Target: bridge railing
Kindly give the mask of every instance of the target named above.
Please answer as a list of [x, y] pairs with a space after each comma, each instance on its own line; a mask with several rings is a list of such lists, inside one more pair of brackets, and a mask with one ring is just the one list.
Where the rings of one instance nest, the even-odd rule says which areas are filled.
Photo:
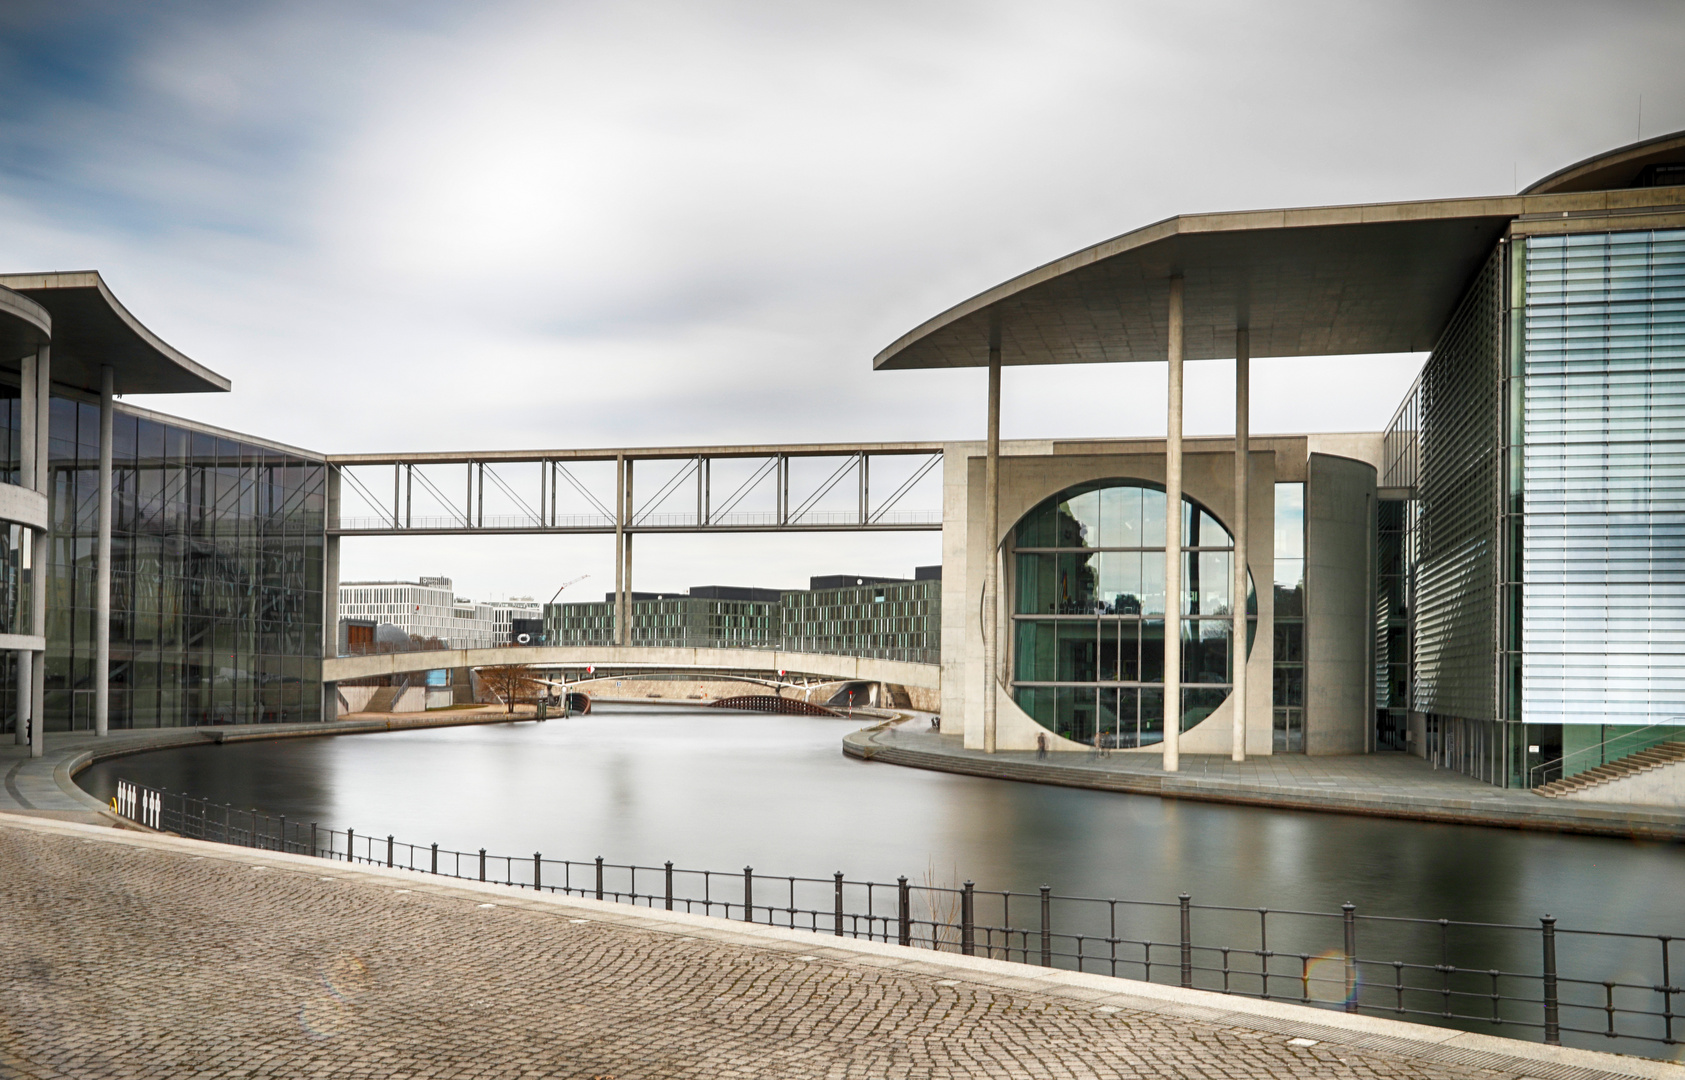
[[1076, 896], [1043, 886], [1036, 892], [978, 889], [972, 882], [853, 879], [840, 872], [818, 877], [646, 865], [464, 851], [307, 823], [119, 780], [115, 807], [124, 817], [151, 828], [216, 842], [808, 931], [1142, 980], [1543, 1041], [1671, 1058], [1680, 1042], [1685, 986], [1675, 984], [1681, 934], [1604, 931], [1561, 927], [1548, 915], [1529, 925], [1360, 914], [1350, 902], [1331, 912], [1197, 904], [1188, 895], [1158, 900]]
[[[744, 650], [842, 656], [925, 664], [940, 664], [940, 648], [851, 646], [827, 649], [811, 638], [770, 637], [764, 640], [711, 638], [697, 634], [679, 634], [664, 636], [636, 637], [626, 648], [686, 648]], [[348, 645], [339, 656], [382, 655], [451, 650], [459, 648], [441, 640], [422, 642], [379, 642]], [[593, 640], [581, 638], [527, 645], [494, 646], [509, 651], [506, 662], [514, 664], [524, 663], [520, 650], [546, 646], [563, 648], [574, 647], [619, 648], [607, 640]]]

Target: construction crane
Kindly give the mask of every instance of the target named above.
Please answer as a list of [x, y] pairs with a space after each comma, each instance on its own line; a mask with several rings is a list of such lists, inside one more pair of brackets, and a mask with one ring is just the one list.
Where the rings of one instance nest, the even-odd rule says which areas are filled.
[[549, 603], [555, 603], [561, 592], [567, 588], [584, 580], [592, 575], [585, 574], [566, 582], [558, 588]]

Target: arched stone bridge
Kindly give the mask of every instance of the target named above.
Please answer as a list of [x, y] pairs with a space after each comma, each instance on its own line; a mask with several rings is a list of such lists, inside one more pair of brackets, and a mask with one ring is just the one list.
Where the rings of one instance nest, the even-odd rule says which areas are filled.
[[632, 666], [712, 672], [746, 671], [763, 672], [786, 671], [793, 674], [887, 683], [936, 691], [940, 690], [940, 665], [869, 658], [760, 649], [687, 648], [632, 646], [532, 646], [499, 648], [438, 650], [324, 658], [323, 681], [328, 684], [365, 678], [449, 668], [480, 667], [502, 664]]

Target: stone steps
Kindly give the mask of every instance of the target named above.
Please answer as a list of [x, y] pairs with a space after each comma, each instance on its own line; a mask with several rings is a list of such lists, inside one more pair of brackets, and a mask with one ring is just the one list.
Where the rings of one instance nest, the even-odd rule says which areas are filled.
[[1545, 784], [1532, 790], [1540, 796], [1555, 798], [1664, 766], [1685, 761], [1685, 740], [1676, 740], [1653, 746], [1609, 763]]

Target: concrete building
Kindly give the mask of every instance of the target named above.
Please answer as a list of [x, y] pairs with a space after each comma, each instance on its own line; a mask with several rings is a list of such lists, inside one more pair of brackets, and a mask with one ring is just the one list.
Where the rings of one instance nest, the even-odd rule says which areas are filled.
[[389, 581], [342, 582], [338, 587], [340, 620], [393, 625], [405, 634], [427, 641], [436, 640], [451, 648], [488, 648], [513, 642], [515, 620], [541, 617], [542, 605], [528, 598], [491, 602], [479, 602], [455, 596], [451, 578], [422, 576], [415, 582]]
[[[1176, 217], [1104, 242], [1005, 282], [917, 327], [876, 356], [879, 369], [979, 366], [989, 370], [988, 441], [949, 449], [945, 468], [943, 726], [982, 750], [1111, 748], [1157, 754], [1174, 771], [1183, 752], [1244, 755], [1408, 750], [1499, 785], [1529, 786], [1685, 733], [1685, 644], [1681, 587], [1685, 522], [1672, 448], [1685, 428], [1685, 132], [1601, 154], [1544, 179], [1517, 196]], [[1164, 361], [1170, 369], [1166, 440], [999, 442], [1002, 365]], [[1420, 379], [1387, 431], [1343, 436], [1249, 437], [1249, 358], [1413, 352], [1431, 353]], [[1236, 357], [1235, 438], [1183, 439], [1182, 366], [1187, 360]]]
[[[1685, 420], [1685, 132], [1601, 153], [1511, 196], [1178, 216], [1105, 241], [1000, 284], [914, 328], [875, 357], [876, 368], [983, 367], [989, 375], [986, 439], [943, 447], [942, 578], [887, 583], [851, 576], [777, 598], [719, 590], [644, 599], [630, 593], [635, 532], [896, 527], [894, 503], [921, 472], [873, 507], [865, 446], [659, 448], [652, 458], [692, 462], [639, 506], [631, 450], [326, 456], [125, 406], [118, 393], [225, 392], [230, 384], [149, 333], [93, 273], [0, 275], [0, 421], [9, 431], [0, 465], [0, 690], [7, 727], [38, 750], [42, 729], [321, 718], [324, 652], [341, 620], [409, 620], [419, 633], [468, 644], [504, 645], [541, 605], [459, 605], [447, 582], [351, 584], [341, 612], [337, 549], [342, 535], [593, 531], [616, 538], [616, 603], [545, 607], [543, 635], [584, 643], [764, 646], [799, 638], [805, 649], [940, 659], [943, 727], [979, 749], [1105, 750], [1159, 756], [1174, 771], [1183, 752], [1246, 755], [1407, 750], [1499, 785], [1532, 786], [1685, 734], [1685, 502], [1676, 451]], [[1254, 437], [1249, 432], [1250, 357], [1429, 353], [1421, 378], [1384, 432]], [[1166, 438], [1000, 441], [1002, 366], [1116, 362], [1167, 364]], [[1236, 358], [1234, 437], [1183, 439], [1182, 368], [1190, 359]], [[501, 525], [484, 513], [489, 464], [539, 460], [537, 511]], [[340, 522], [340, 482], [359, 464], [392, 467], [392, 512], [351, 530]], [[715, 504], [710, 461], [753, 457], [778, 493], [776, 512], [734, 511], [741, 490]], [[561, 459], [614, 463], [615, 496], [578, 520], [557, 518], [557, 481], [578, 484]], [[433, 522], [410, 515], [416, 464], [464, 467], [462, 510]], [[850, 458], [809, 500], [790, 500], [790, 460], [825, 455]], [[850, 468], [859, 488], [855, 510], [813, 510]], [[655, 512], [680, 483], [696, 483], [696, 516]], [[877, 452], [918, 453], [934, 468], [934, 444], [879, 444]]]

